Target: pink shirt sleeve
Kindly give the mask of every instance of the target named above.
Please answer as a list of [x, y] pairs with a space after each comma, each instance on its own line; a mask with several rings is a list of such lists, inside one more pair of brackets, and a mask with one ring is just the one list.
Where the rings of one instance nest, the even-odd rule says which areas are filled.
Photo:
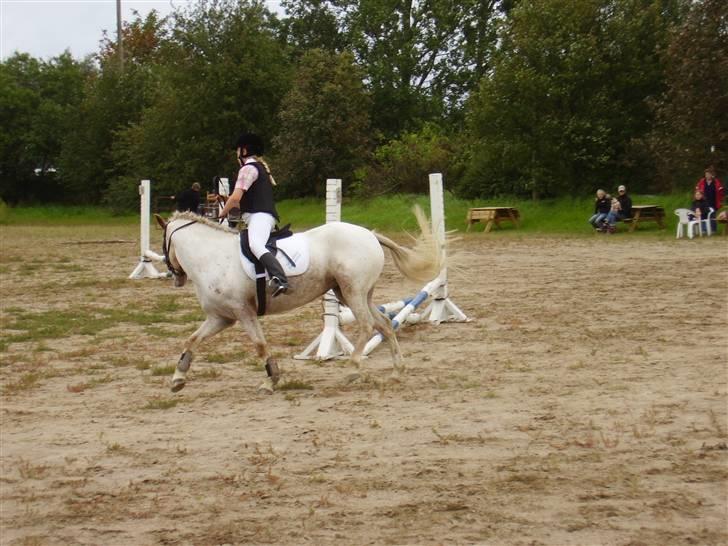
[[244, 191], [247, 191], [253, 183], [257, 180], [258, 176], [258, 170], [254, 166], [250, 165], [243, 165], [239, 171], [238, 177], [235, 184], [234, 189], [240, 188]]

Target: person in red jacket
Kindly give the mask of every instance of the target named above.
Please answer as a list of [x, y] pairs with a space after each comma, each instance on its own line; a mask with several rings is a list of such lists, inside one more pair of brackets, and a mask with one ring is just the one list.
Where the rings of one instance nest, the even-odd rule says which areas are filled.
[[702, 192], [709, 207], [711, 207], [715, 210], [712, 222], [712, 228], [715, 232], [715, 218], [718, 212], [721, 207], [724, 195], [724, 188], [720, 180], [715, 177], [715, 171], [712, 166], [705, 169], [704, 178], [700, 179], [697, 184], [695, 189]]

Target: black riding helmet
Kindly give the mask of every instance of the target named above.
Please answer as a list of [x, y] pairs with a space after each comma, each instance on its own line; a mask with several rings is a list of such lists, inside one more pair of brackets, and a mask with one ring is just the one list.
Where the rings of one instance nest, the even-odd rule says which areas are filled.
[[246, 152], [245, 158], [252, 155], [262, 155], [264, 152], [264, 145], [262, 139], [257, 135], [253, 133], [244, 133], [239, 136], [235, 145], [235, 149], [241, 148], [245, 148]]

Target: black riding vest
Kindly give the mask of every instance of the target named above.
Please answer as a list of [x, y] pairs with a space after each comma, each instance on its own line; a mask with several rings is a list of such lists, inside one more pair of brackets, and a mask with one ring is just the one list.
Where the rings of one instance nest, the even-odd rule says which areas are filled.
[[258, 177], [244, 194], [241, 205], [241, 212], [246, 213], [265, 212], [271, 214], [279, 222], [279, 217], [274, 203], [272, 187], [269, 176], [262, 164], [257, 162], [250, 162], [243, 166], [252, 166], [256, 168], [258, 172]]

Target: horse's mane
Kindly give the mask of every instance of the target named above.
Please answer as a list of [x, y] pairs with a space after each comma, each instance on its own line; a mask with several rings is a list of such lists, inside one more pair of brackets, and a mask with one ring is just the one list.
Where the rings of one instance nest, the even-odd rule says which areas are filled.
[[182, 212], [176, 212], [169, 218], [168, 222], [171, 222], [175, 220], [184, 220], [193, 221], [205, 225], [222, 232], [238, 234], [238, 230], [230, 228], [224, 225], [197, 214], [190, 211], [186, 211]]

